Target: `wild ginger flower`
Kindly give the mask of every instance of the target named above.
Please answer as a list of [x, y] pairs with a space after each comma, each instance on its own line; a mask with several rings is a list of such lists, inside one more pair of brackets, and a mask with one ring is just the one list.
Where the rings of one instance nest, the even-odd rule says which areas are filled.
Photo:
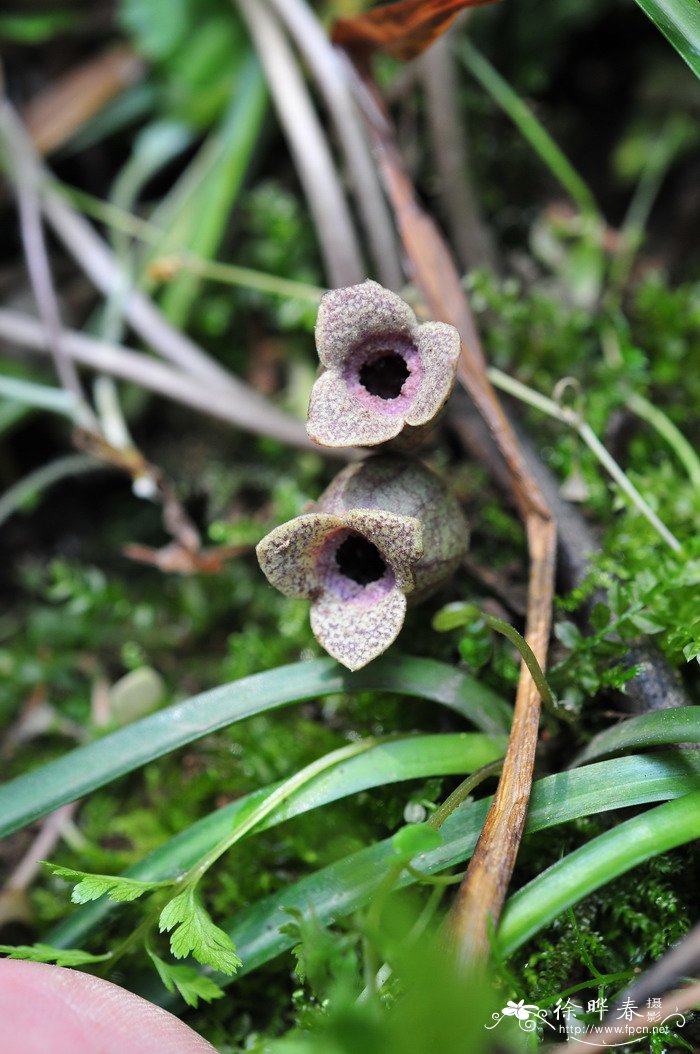
[[414, 429], [425, 429], [442, 409], [453, 388], [460, 349], [460, 338], [453, 326], [439, 322], [419, 323], [410, 307], [398, 296], [372, 280], [355, 286], [332, 290], [324, 295], [318, 313], [315, 333], [318, 355], [324, 369], [312, 387], [306, 431], [320, 445], [337, 447], [372, 446], [394, 439], [406, 429], [404, 439], [413, 438]]
[[395, 456], [379, 456], [347, 467], [333, 480], [312, 511], [275, 528], [257, 546], [258, 561], [271, 584], [289, 597], [311, 599], [311, 624], [315, 637], [328, 653], [351, 670], [357, 670], [385, 651], [397, 636], [404, 622], [408, 595], [420, 600], [434, 590], [454, 571], [467, 548], [468, 530], [459, 506], [436, 475], [417, 462]]

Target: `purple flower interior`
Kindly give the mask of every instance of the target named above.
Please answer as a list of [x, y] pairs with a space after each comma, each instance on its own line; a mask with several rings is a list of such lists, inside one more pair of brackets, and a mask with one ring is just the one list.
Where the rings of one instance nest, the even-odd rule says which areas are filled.
[[324, 543], [317, 556], [317, 575], [324, 590], [332, 593], [341, 600], [355, 601], [365, 606], [371, 605], [391, 591], [395, 583], [394, 574], [377, 547], [362, 534], [354, 530], [340, 529], [332, 534]]
[[356, 399], [376, 412], [388, 415], [404, 415], [408, 412], [423, 380], [423, 367], [420, 356], [415, 346], [406, 339], [389, 335], [375, 338], [362, 344], [349, 355], [345, 364], [343, 375], [349, 390]]

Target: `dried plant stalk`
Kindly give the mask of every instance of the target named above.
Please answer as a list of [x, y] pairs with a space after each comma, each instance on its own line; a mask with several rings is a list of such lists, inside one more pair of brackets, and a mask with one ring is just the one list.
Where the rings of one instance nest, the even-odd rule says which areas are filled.
[[353, 222], [327, 140], [292, 52], [281, 29], [269, 8], [258, 0], [237, 0], [237, 5], [250, 33], [264, 69], [280, 122], [285, 134], [312, 215], [329, 284], [336, 286], [350, 285], [364, 278], [365, 269]]
[[[508, 468], [513, 496], [526, 527], [530, 559], [529, 592], [526, 637], [540, 665], [545, 667], [551, 623], [557, 529], [547, 504], [529, 469], [509, 422], [488, 379], [484, 354], [454, 261], [436, 225], [420, 205], [397, 148], [391, 124], [372, 82], [361, 78], [354, 67], [350, 67], [402, 239], [414, 281], [434, 318], [455, 325], [463, 341], [458, 376], [487, 424]], [[523, 665], [517, 691], [512, 729], [497, 793], [459, 893], [451, 919], [450, 932], [462, 962], [485, 956], [489, 952], [488, 929], [499, 917], [521, 839], [531, 788], [540, 711], [540, 697], [528, 669]]]
[[396, 235], [388, 206], [383, 195], [378, 175], [357, 109], [340, 60], [322, 27], [306, 0], [270, 0], [270, 4], [286, 27], [307, 63], [311, 74], [331, 116], [364, 232], [379, 279], [383, 285], [396, 291], [401, 288], [403, 280]]

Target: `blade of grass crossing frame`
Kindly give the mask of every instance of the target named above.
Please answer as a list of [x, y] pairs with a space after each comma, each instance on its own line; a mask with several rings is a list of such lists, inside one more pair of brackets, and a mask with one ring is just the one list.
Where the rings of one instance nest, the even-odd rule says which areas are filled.
[[543, 162], [574, 200], [583, 214], [598, 222], [600, 218], [599, 210], [592, 192], [548, 132], [523, 100], [467, 38], [462, 38], [456, 52], [468, 70], [509, 117]]
[[[166, 197], [152, 217], [153, 224], [164, 227], [166, 232], [161, 242], [147, 253], [144, 262], [146, 269], [150, 261], [173, 252], [191, 252], [201, 259], [210, 259], [217, 251], [227, 226], [232, 208], [238, 196], [262, 127], [268, 99], [265, 81], [257, 59], [251, 54], [244, 65], [232, 103], [219, 128], [207, 141], [171, 193]], [[161, 299], [162, 308], [170, 320], [179, 325], [184, 325], [201, 283], [201, 277], [191, 272], [183, 272], [173, 279], [165, 289]]]
[[700, 837], [700, 789], [650, 810], [613, 828], [584, 845], [553, 865], [514, 895], [506, 905], [497, 937], [497, 947], [504, 956], [509, 955], [566, 909], [594, 891], [648, 859]]
[[619, 751], [680, 743], [700, 743], [700, 707], [682, 707], [666, 710], [662, 710], [628, 719], [596, 735], [587, 746], [577, 757], [571, 767], [581, 765], [590, 761]]
[[696, 0], [636, 0], [637, 3], [668, 40], [697, 76], [700, 77], [700, 3]]
[[299, 701], [345, 692], [388, 691], [434, 701], [455, 710], [485, 732], [499, 734], [508, 728], [509, 708], [494, 692], [452, 667], [432, 660], [410, 658], [393, 654], [372, 664], [364, 670], [351, 674], [332, 660], [324, 659], [301, 662], [256, 674], [211, 690], [157, 712], [118, 731], [68, 753], [0, 787], [0, 836], [16, 830], [67, 802], [72, 801], [153, 760], [241, 719]]

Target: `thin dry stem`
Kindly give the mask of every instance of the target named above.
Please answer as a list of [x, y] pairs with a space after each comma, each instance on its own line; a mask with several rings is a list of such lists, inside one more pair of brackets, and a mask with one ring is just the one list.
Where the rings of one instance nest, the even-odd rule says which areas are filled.
[[6, 99], [0, 105], [0, 135], [3, 139], [9, 166], [11, 170], [17, 199], [21, 239], [32, 288], [59, 380], [63, 388], [74, 396], [77, 415], [81, 418], [84, 425], [96, 427], [94, 416], [90, 410], [76, 370], [71, 360], [62, 347], [61, 320], [43, 233], [37, 171], [33, 161], [32, 150], [16, 114]]
[[[465, 878], [453, 906], [451, 923], [460, 958], [465, 964], [476, 957], [482, 957], [488, 952], [488, 927], [497, 921], [501, 911], [525, 824], [533, 773], [541, 703], [539, 691], [523, 664], [517, 690], [512, 726], [500, 781]], [[526, 520], [530, 565], [526, 638], [541, 666], [546, 662], [551, 622], [551, 611], [556, 545], [556, 525], [534, 512]]]
[[496, 271], [496, 255], [493, 240], [481, 216], [472, 180], [465, 123], [457, 108], [459, 93], [450, 35], [444, 35], [418, 61], [427, 102], [427, 125], [432, 144], [432, 154], [436, 166], [444, 214], [455, 250], [463, 267], [468, 270], [481, 265]]
[[41, 862], [52, 854], [65, 829], [72, 819], [81, 802], [75, 801], [62, 806], [51, 813], [42, 821], [39, 831], [20, 861], [9, 876], [3, 888], [3, 893], [26, 890], [40, 871]]
[[[143, 340], [163, 356], [177, 365], [184, 371], [206, 383], [218, 384], [229, 390], [234, 390], [242, 399], [246, 393], [246, 387], [200, 349], [184, 334], [169, 323], [151, 300], [135, 289], [125, 295], [122, 306], [126, 319]], [[79, 265], [102, 293], [108, 295], [117, 285], [126, 286], [126, 278], [114, 255], [88, 222], [76, 212], [48, 185], [44, 190], [44, 211], [56, 234]]]
[[293, 54], [273, 14], [261, 0], [237, 0], [263, 66], [281, 125], [284, 131], [314, 222], [329, 284], [335, 286], [355, 285], [366, 276], [362, 256], [351, 216], [326, 138]]
[[[126, 319], [143, 340], [156, 351], [210, 388], [227, 394], [242, 422], [258, 417], [257, 427], [250, 429], [260, 434], [287, 433], [290, 419], [247, 385], [236, 378], [200, 348], [184, 333], [172, 326], [151, 300], [139, 291], [131, 289], [124, 297], [122, 308]], [[122, 270], [114, 255], [88, 222], [74, 210], [46, 179], [46, 173], [21, 124], [15, 120], [13, 130], [17, 146], [23, 151], [27, 168], [27, 179], [31, 178], [40, 190], [45, 215], [68, 251], [100, 290], [108, 297], [114, 288], [126, 285]]]
[[677, 945], [673, 946], [643, 974], [612, 1001], [613, 1010], [621, 1005], [626, 999], [630, 999], [639, 1006], [649, 997], [658, 996], [680, 983], [686, 978], [697, 977], [700, 970], [700, 924], [696, 924]]
[[[171, 325], [151, 300], [137, 290], [132, 290], [124, 298], [123, 309], [126, 319], [143, 340], [163, 356], [206, 384], [228, 393], [228, 397], [240, 404], [241, 416], [248, 418], [255, 414], [259, 415], [258, 432], [274, 434], [275, 427], [279, 425], [286, 431], [289, 420], [261, 396], [229, 373], [183, 333]], [[15, 121], [15, 137], [25, 156], [28, 176], [40, 187], [44, 211], [54, 230], [69, 252], [101, 291], [106, 295], [125, 281], [121, 268], [113, 254], [87, 221], [83, 219], [45, 179], [45, 172], [21, 125]]]
[[[269, 436], [297, 448], [340, 457], [345, 455], [323, 450], [309, 440], [304, 425], [281, 411], [262, 417], [255, 402], [232, 399], [229, 392], [212, 384], [207, 384], [149, 356], [118, 345], [112, 345], [73, 331], [65, 330], [63, 336], [64, 351], [74, 360], [92, 370], [128, 381], [227, 423], [259, 435]], [[20, 313], [0, 309], [0, 339], [28, 350], [46, 354], [48, 349], [46, 334], [40, 322]]]
[[110, 102], [113, 98], [138, 81], [146, 73], [146, 63], [128, 45], [118, 44], [70, 69], [33, 96], [22, 112], [22, 118], [35, 147], [41, 154], [48, 154], [62, 145]]
[[[434, 222], [420, 206], [395, 143], [394, 135], [373, 84], [356, 77], [358, 92], [416, 284], [434, 318], [453, 324], [463, 339], [459, 377], [488, 426], [508, 468], [513, 496], [526, 527], [530, 558], [527, 639], [541, 666], [545, 668], [551, 620], [557, 530], [546, 502], [530, 472], [516, 438], [487, 376], [485, 356], [455, 264]], [[527, 667], [522, 667], [517, 693], [513, 724], [499, 787], [457, 899], [457, 905], [451, 919], [451, 934], [462, 960], [484, 957], [489, 951], [489, 926], [497, 921], [514, 866], [529, 801], [537, 738], [540, 704], [538, 693]]]
[[[210, 392], [218, 406], [225, 399], [231, 407], [226, 419], [258, 434], [282, 438], [299, 445], [296, 424], [290, 436], [290, 418], [243, 382], [239, 380], [212, 359], [185, 334], [170, 324], [163, 314], [149, 298], [137, 290], [130, 290], [123, 300], [123, 309], [126, 319], [144, 342], [165, 358], [181, 367], [183, 378], [188, 374]], [[119, 265], [112, 253], [90, 225], [66, 203], [58, 193], [47, 187], [44, 194], [44, 206], [47, 217], [68, 250], [100, 290], [106, 294], [122, 279]], [[185, 395], [186, 384], [177, 385], [180, 395]]]
[[309, 65], [310, 70], [332, 117], [349, 176], [353, 186], [356, 204], [379, 279], [384, 286], [394, 290], [399, 290], [404, 282], [394, 227], [365, 135], [339, 56], [329, 41], [316, 15], [304, 0], [269, 0]]

